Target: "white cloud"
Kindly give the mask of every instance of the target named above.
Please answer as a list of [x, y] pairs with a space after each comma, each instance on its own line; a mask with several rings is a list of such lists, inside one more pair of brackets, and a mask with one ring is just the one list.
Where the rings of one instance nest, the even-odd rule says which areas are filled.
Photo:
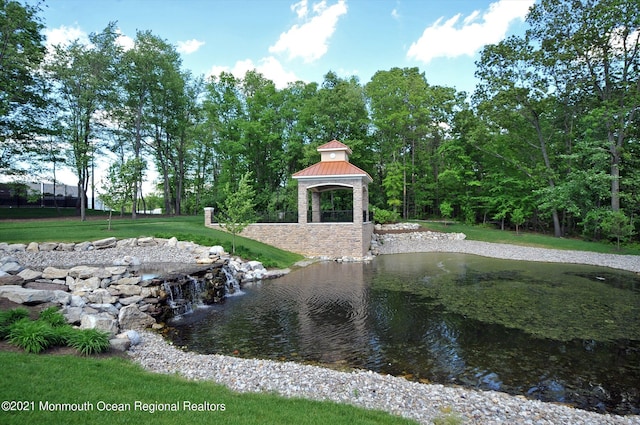
[[81, 44], [89, 44], [88, 34], [82, 30], [78, 26], [70, 27], [63, 25], [57, 28], [48, 28], [43, 31], [46, 38], [46, 44], [49, 49], [56, 45], [65, 46], [78, 39]]
[[300, 80], [295, 74], [294, 72], [286, 71], [278, 60], [272, 56], [270, 56], [260, 60], [260, 62], [257, 68], [258, 72], [262, 73], [265, 77], [273, 81], [276, 87], [279, 89], [285, 88], [288, 83], [294, 82]]
[[195, 39], [184, 41], [177, 41], [177, 48], [178, 52], [186, 54], [190, 54], [195, 52], [206, 43]]
[[116, 29], [116, 33], [118, 34], [118, 38], [116, 39], [116, 43], [119, 45], [126, 51], [133, 49], [135, 46], [135, 40], [132, 38], [128, 36], [124, 35], [120, 29]]
[[347, 12], [346, 0], [340, 0], [332, 6], [327, 6], [326, 0], [313, 4], [312, 9], [313, 13], [310, 18], [307, 0], [303, 0], [292, 6], [292, 10], [297, 13], [298, 19], [305, 21], [301, 25], [295, 24], [287, 31], [281, 34], [277, 42], [268, 48], [270, 53], [288, 53], [289, 59], [300, 57], [306, 62], [312, 62], [323, 56], [328, 51], [328, 41], [336, 30], [338, 19]]
[[[90, 46], [91, 44], [88, 34], [78, 27], [68, 27], [63, 25], [57, 28], [48, 28], [43, 31], [46, 38], [46, 45], [49, 51], [51, 51], [53, 46], [57, 45], [66, 46], [75, 41], [78, 40], [80, 44]], [[131, 37], [124, 35], [118, 27], [115, 32], [119, 35], [115, 42], [125, 50], [129, 50], [134, 47], [135, 41]]]
[[292, 5], [291, 6], [291, 10], [296, 13], [298, 19], [302, 19], [305, 18], [308, 12], [308, 1], [306, 0], [301, 0], [301, 1]]
[[392, 18], [396, 20], [399, 20], [400, 18], [400, 14], [397, 8], [394, 8], [391, 13]]
[[451, 58], [465, 55], [472, 56], [485, 45], [499, 42], [504, 38], [511, 22], [518, 19], [522, 21], [536, 0], [499, 0], [490, 5], [487, 12], [475, 11], [468, 16], [462, 19], [462, 25], [457, 25], [461, 17], [460, 13], [445, 21], [443, 16], [434, 23], [425, 29], [421, 37], [411, 45], [407, 53], [407, 57], [427, 63], [436, 57], [446, 57]]
[[275, 58], [271, 56], [260, 59], [257, 65], [250, 59], [247, 59], [236, 62], [232, 68], [227, 66], [212, 66], [206, 76], [207, 78], [219, 76], [221, 72], [226, 72], [230, 73], [239, 79], [243, 78], [248, 71], [255, 70], [260, 73], [266, 78], [274, 82], [277, 88], [281, 89], [286, 87], [288, 83], [294, 82], [300, 80], [293, 72], [287, 71], [282, 67], [282, 64]]

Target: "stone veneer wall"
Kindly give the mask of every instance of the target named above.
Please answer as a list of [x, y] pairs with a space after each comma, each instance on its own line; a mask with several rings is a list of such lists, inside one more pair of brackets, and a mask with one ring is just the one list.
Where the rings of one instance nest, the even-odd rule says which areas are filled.
[[[291, 223], [256, 223], [246, 227], [240, 235], [252, 239], [286, 250], [308, 256], [353, 257], [361, 257], [366, 256], [370, 246], [373, 230], [373, 223], [309, 223], [305, 224]], [[205, 225], [211, 228], [222, 230], [218, 224], [211, 222], [212, 208], [205, 208]]]

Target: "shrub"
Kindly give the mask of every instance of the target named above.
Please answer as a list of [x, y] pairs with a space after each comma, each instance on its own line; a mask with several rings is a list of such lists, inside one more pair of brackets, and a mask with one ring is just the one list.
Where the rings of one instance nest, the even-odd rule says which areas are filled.
[[69, 335], [68, 344], [69, 346], [74, 348], [84, 355], [88, 355], [106, 351], [110, 346], [109, 339], [109, 335], [107, 332], [96, 329], [85, 329], [81, 330], [77, 330]]
[[374, 222], [380, 224], [396, 223], [400, 220], [400, 216], [398, 212], [386, 210], [372, 206], [372, 210], [374, 215]]
[[23, 349], [29, 353], [38, 353], [52, 345], [55, 340], [55, 336], [51, 325], [43, 321], [32, 321], [27, 318], [24, 318], [10, 325], [9, 334], [9, 342]]
[[18, 321], [22, 319], [28, 318], [29, 314], [28, 310], [23, 307], [13, 309], [9, 310], [0, 311], [0, 338], [5, 338], [8, 336], [11, 325]]

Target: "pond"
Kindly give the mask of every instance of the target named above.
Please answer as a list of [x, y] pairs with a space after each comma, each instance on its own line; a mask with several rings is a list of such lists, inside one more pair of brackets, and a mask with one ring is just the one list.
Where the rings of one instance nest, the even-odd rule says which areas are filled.
[[422, 382], [451, 384], [523, 395], [530, 398], [566, 403], [582, 409], [621, 414], [640, 414], [640, 277], [634, 273], [592, 266], [500, 260], [465, 254], [439, 253], [380, 255], [371, 264], [322, 262], [295, 271], [281, 278], [244, 286], [242, 296], [229, 297], [224, 304], [202, 309], [173, 322], [171, 336], [174, 342], [193, 351], [320, 364], [340, 368], [362, 368]]

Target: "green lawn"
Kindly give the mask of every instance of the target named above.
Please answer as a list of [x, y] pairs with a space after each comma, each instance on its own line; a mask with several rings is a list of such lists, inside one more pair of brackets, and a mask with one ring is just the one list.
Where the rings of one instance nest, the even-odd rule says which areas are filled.
[[[367, 410], [335, 403], [283, 398], [272, 394], [239, 394], [215, 383], [189, 381], [177, 376], [156, 374], [145, 371], [127, 359], [117, 358], [98, 359], [72, 356], [42, 355], [0, 352], [0, 364], [4, 365], [0, 379], [0, 400], [22, 402], [19, 406], [30, 411], [6, 411], [5, 404], [0, 412], [0, 424], [90, 424], [94, 425], [133, 424], [232, 424], [236, 425], [273, 424], [319, 424], [409, 424], [416, 423], [383, 412]], [[46, 404], [64, 403], [94, 408], [89, 411], [48, 411]], [[157, 404], [175, 404], [177, 411], [151, 411]], [[209, 411], [189, 411], [188, 403], [204, 405], [209, 402]]]
[[640, 249], [637, 245], [633, 246], [624, 246], [619, 251], [614, 244], [588, 241], [576, 238], [558, 238], [548, 235], [538, 233], [524, 232], [517, 234], [511, 230], [500, 230], [492, 227], [477, 225], [468, 225], [460, 223], [456, 223], [436, 221], [416, 221], [415, 222], [419, 223], [424, 227], [434, 231], [447, 232], [458, 232], [466, 234], [466, 239], [472, 240], [546, 248], [556, 249], [585, 251], [605, 253], [622, 254], [640, 255]]
[[[44, 242], [48, 241], [61, 242], [74, 242], [91, 241], [109, 237], [124, 238], [147, 236], [169, 238], [174, 236], [180, 240], [191, 241], [204, 246], [223, 245], [227, 252], [231, 252], [232, 236], [228, 233], [204, 227], [204, 216], [154, 217], [147, 217], [134, 220], [127, 218], [113, 218], [110, 231], [107, 216], [93, 216], [88, 220], [83, 222], [77, 218], [56, 218], [44, 220], [16, 220], [14, 215], [9, 220], [6, 216], [8, 209], [0, 209], [0, 242], [15, 243]], [[278, 249], [260, 242], [236, 236], [236, 248], [237, 254], [248, 259], [261, 261], [267, 268], [287, 268], [304, 257], [300, 255]], [[56, 211], [49, 208], [50, 213]]]
[[[204, 246], [223, 245], [227, 251], [231, 251], [232, 239], [231, 234], [204, 227], [204, 216], [154, 217], [146, 217], [133, 220], [129, 218], [114, 218], [109, 231], [107, 216], [104, 212], [88, 211], [89, 220], [82, 222], [76, 217], [57, 217], [56, 209], [21, 209], [21, 214], [16, 214], [17, 209], [6, 209], [0, 209], [0, 242], [19, 243], [54, 241], [59, 242], [78, 242], [96, 240], [112, 236], [119, 238], [150, 236], [168, 238], [174, 236], [180, 240], [193, 241]], [[624, 247], [619, 251], [614, 244], [591, 242], [575, 238], [560, 238], [536, 233], [522, 232], [518, 234], [512, 231], [477, 225], [473, 226], [457, 223], [446, 223], [435, 221], [417, 221], [423, 226], [435, 231], [466, 233], [468, 240], [473, 240], [550, 248], [624, 254], [640, 255], [640, 249], [637, 245]], [[265, 266], [271, 268], [285, 268], [300, 260], [302, 256], [245, 238], [237, 237], [236, 243], [238, 255], [250, 259], [262, 261]], [[47, 217], [53, 217], [46, 220], [41, 220]]]

